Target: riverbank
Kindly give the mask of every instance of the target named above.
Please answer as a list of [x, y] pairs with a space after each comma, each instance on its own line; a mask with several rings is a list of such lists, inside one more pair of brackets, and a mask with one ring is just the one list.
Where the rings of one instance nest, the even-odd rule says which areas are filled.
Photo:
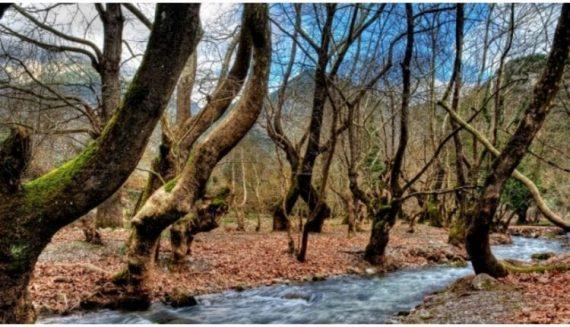
[[[443, 291], [426, 296], [423, 303], [411, 311], [409, 315], [400, 318], [400, 323], [443, 324], [457, 323], [468, 324], [496, 324], [511, 323], [558, 324], [570, 323], [570, 270], [539, 273], [512, 273], [506, 277], [495, 280], [490, 277], [468, 276], [457, 281]], [[565, 253], [542, 262], [543, 265], [570, 265], [570, 253]]]
[[[161, 255], [154, 279], [153, 300], [162, 301], [166, 295], [175, 291], [195, 295], [220, 292], [231, 289], [245, 289], [263, 285], [320, 279], [342, 274], [372, 274], [404, 267], [418, 267], [433, 264], [460, 262], [466, 257], [463, 250], [447, 244], [447, 233], [444, 229], [418, 225], [414, 234], [407, 233], [407, 225], [397, 224], [392, 232], [387, 254], [387, 264], [383, 267], [372, 267], [361, 259], [361, 252], [367, 243], [369, 235], [367, 230], [347, 238], [346, 225], [341, 225], [339, 220], [327, 220], [323, 233], [311, 235], [306, 263], [300, 263], [286, 251], [288, 239], [285, 233], [270, 233], [270, 222], [267, 218], [263, 223], [261, 232], [236, 232], [231, 225], [225, 225], [212, 232], [198, 235], [194, 243], [193, 252], [187, 263], [175, 270], [168, 268], [170, 250], [167, 238], [163, 238], [161, 244]], [[35, 270], [30, 289], [34, 303], [41, 313], [66, 313], [79, 308], [81, 301], [90, 298], [98, 283], [121, 269], [124, 263], [124, 241], [127, 237], [127, 230], [101, 230], [105, 246], [95, 246], [83, 243], [80, 229], [69, 227], [57, 233], [40, 258]], [[297, 233], [294, 240], [298, 243]]]

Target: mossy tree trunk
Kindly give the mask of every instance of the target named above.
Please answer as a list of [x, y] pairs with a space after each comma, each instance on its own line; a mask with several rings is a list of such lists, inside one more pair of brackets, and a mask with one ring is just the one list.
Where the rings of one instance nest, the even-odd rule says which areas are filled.
[[191, 253], [191, 245], [196, 234], [210, 231], [219, 227], [219, 220], [221, 216], [227, 213], [228, 209], [227, 201], [230, 194], [229, 189], [225, 188], [212, 197], [206, 196], [196, 203], [196, 212], [188, 215], [182, 219], [173, 224], [170, 230], [171, 243], [173, 256], [173, 262], [178, 263]]
[[198, 144], [192, 148], [187, 162], [178, 178], [158, 190], [150, 197], [132, 220], [131, 240], [129, 244], [127, 266], [124, 274], [128, 296], [135, 297], [148, 305], [151, 278], [154, 266], [154, 251], [159, 237], [163, 230], [196, 210], [196, 204], [204, 195], [206, 184], [216, 164], [220, 160], [243, 138], [257, 120], [267, 94], [267, 86], [271, 54], [271, 47], [267, 5], [259, 4], [244, 4], [242, 34], [250, 39], [253, 46], [253, 66], [251, 76], [239, 101], [228, 116]]
[[491, 223], [497, 209], [503, 186], [521, 161], [537, 133], [541, 128], [548, 113], [552, 100], [558, 91], [566, 62], [568, 58], [570, 43], [570, 4], [563, 4], [546, 67], [534, 89], [532, 99], [528, 105], [522, 118], [515, 132], [508, 141], [504, 149], [495, 160], [492, 165], [491, 170], [485, 181], [482, 192], [470, 217], [466, 240], [466, 247], [476, 273], [485, 273], [498, 277], [506, 275], [507, 271], [496, 259], [492, 254], [489, 243], [489, 235]]
[[76, 157], [53, 171], [22, 185], [18, 191], [0, 195], [0, 286], [0, 323], [12, 323], [33, 322], [35, 316], [28, 295], [27, 287], [38, 257], [57, 231], [82, 216], [112, 195], [124, 182], [137, 165], [150, 136], [167, 104], [186, 59], [194, 51], [199, 30], [199, 5], [189, 4], [164, 5], [157, 6], [154, 26], [141, 64], [122, 103], [108, 123], [100, 136]]

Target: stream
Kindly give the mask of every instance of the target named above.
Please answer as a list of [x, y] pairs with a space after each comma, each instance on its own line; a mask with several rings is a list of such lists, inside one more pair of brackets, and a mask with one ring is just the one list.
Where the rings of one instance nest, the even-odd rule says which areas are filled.
[[[39, 323], [121, 324], [136, 323], [176, 323], [180, 324], [195, 323], [211, 324], [226, 323], [235, 324], [294, 323], [298, 324], [315, 323], [357, 323], [361, 324], [394, 322], [394, 315], [401, 311], [408, 311], [421, 303], [425, 295], [442, 289], [456, 280], [473, 273], [471, 266], [462, 268], [446, 266], [431, 266], [418, 269], [404, 269], [374, 277], [352, 276], [340, 276], [321, 281], [298, 284], [265, 286], [240, 292], [232, 291], [216, 294], [197, 296], [199, 304], [195, 306], [176, 309], [159, 303], [153, 304], [149, 310], [142, 312], [126, 312], [110, 310], [102, 310], [91, 312], [80, 312], [65, 316], [50, 316], [40, 317]], [[569, 250], [568, 243], [561, 240], [538, 238], [513, 237], [513, 244], [493, 246], [493, 253], [500, 259], [530, 260], [532, 254], [542, 252], [565, 252]]]

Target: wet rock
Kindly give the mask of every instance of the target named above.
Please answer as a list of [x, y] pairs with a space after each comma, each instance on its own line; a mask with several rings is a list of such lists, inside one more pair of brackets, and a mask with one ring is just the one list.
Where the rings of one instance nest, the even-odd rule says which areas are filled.
[[494, 288], [498, 285], [498, 281], [494, 278], [487, 274], [483, 273], [479, 274], [474, 277], [471, 283], [472, 288], [476, 290], [490, 290]]
[[509, 226], [508, 233], [515, 236], [522, 236], [532, 238], [537, 238], [541, 236], [546, 236], [564, 235], [565, 233], [563, 229], [557, 227], [551, 226]]
[[290, 284], [290, 281], [288, 279], [278, 278], [274, 278], [272, 281], [273, 284], [288, 284], [286, 285]]
[[369, 267], [365, 269], [365, 273], [368, 275], [374, 275], [378, 273], [378, 270], [376, 268], [372, 267]]
[[246, 288], [246, 287], [242, 285], [238, 285], [232, 288], [234, 289], [234, 290], [238, 292], [241, 292], [245, 290]]
[[322, 281], [326, 280], [326, 276], [318, 274], [312, 277], [312, 281]]
[[493, 245], [497, 245], [512, 244], [513, 242], [511, 236], [508, 234], [498, 233], [494, 233], [490, 235], [490, 244]]
[[556, 254], [553, 252], [543, 252], [539, 253], [536, 253], [531, 255], [531, 257], [533, 260], [537, 260], [541, 261], [543, 260], [547, 260], [555, 256]]
[[146, 310], [151, 306], [151, 302], [149, 297], [144, 295], [138, 295], [134, 296], [126, 295], [120, 298], [117, 302], [116, 307], [118, 309], [129, 311], [141, 311]]
[[164, 303], [170, 305], [175, 308], [182, 307], [194, 306], [198, 304], [198, 302], [194, 296], [190, 294], [186, 291], [175, 287], [173, 291], [165, 295]]
[[282, 298], [287, 299], [299, 299], [304, 300], [308, 302], [310, 301], [311, 295], [307, 293], [292, 291], [294, 292], [290, 292], [283, 295]]
[[453, 267], [464, 268], [462, 267], [467, 267], [468, 264], [466, 260], [460, 259], [456, 260], [454, 260], [449, 263], [449, 266]]
[[350, 274], [355, 274], [359, 275], [364, 273], [363, 272], [362, 269], [361, 269], [357, 267], [348, 267], [347, 269], [347, 273]]
[[64, 276], [56, 276], [58, 277], [54, 277], [53, 280], [54, 283], [71, 283], [72, 281], [72, 279], [68, 277]]
[[427, 310], [423, 309], [420, 309], [418, 312], [418, 317], [421, 319], [426, 320], [431, 318], [432, 317], [431, 313]]

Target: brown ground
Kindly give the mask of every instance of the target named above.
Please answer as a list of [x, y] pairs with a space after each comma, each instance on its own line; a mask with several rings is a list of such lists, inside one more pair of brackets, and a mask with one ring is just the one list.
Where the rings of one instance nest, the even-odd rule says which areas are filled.
[[[427, 323], [448, 324], [452, 323], [473, 324], [531, 323], [550, 324], [565, 324], [570, 323], [570, 270], [541, 273], [517, 273], [498, 280], [496, 285], [486, 290], [475, 290], [471, 285], [472, 275], [459, 280], [442, 292], [427, 296], [423, 304], [413, 310], [409, 316], [400, 318], [400, 323]], [[561, 264], [570, 264], [570, 253], [566, 253], [541, 263], [542, 265]]]
[[[345, 225], [341, 225], [337, 220], [327, 221], [323, 233], [311, 235], [306, 263], [300, 263], [287, 252], [287, 237], [285, 233], [270, 233], [269, 228], [270, 222], [268, 218], [263, 224], [262, 232], [257, 233], [248, 228], [249, 232], [235, 232], [230, 224], [211, 232], [198, 235], [193, 246], [193, 253], [187, 264], [176, 272], [170, 271], [167, 264], [170, 253], [167, 237], [162, 239], [161, 259], [154, 278], [155, 300], [160, 300], [167, 293], [178, 287], [194, 294], [212, 293], [234, 288], [244, 288], [275, 283], [281, 283], [287, 280], [298, 281], [342, 274], [363, 272], [369, 267], [360, 257], [368, 239], [368, 232], [361, 232], [348, 239]], [[41, 311], [63, 313], [78, 307], [81, 300], [88, 298], [95, 289], [97, 281], [119, 271], [123, 264], [125, 249], [123, 243], [127, 236], [127, 230], [102, 230], [105, 246], [93, 246], [82, 242], [83, 238], [80, 229], [69, 227], [57, 233], [40, 258], [30, 288], [34, 303]], [[387, 268], [415, 267], [436, 262], [441, 263], [461, 259], [464, 255], [463, 251], [447, 244], [447, 234], [445, 230], [421, 225], [417, 226], [414, 234], [406, 233], [406, 225], [397, 225], [392, 232], [388, 253]], [[298, 234], [293, 234], [298, 245]]]
[[[288, 281], [299, 281], [349, 273], [365, 273], [370, 266], [360, 258], [368, 239], [368, 231], [361, 232], [350, 238], [346, 235], [346, 227], [337, 220], [327, 221], [323, 233], [311, 235], [307, 263], [300, 263], [287, 252], [287, 237], [285, 233], [270, 233], [270, 219], [264, 219], [261, 233], [252, 232], [254, 223], [249, 221], [248, 232], [236, 232], [232, 221], [212, 232], [198, 235], [193, 247], [193, 253], [187, 264], [175, 272], [168, 268], [170, 253], [167, 236], [162, 239], [161, 259], [154, 279], [154, 300], [161, 300], [165, 295], [178, 287], [191, 294], [213, 293], [233, 288], [245, 288]], [[501, 280], [501, 287], [487, 291], [476, 291], [465, 286], [466, 280], [459, 281], [448, 291], [426, 297], [426, 302], [401, 321], [405, 323], [570, 323], [570, 271], [539, 274], [512, 274]], [[126, 230], [102, 230], [105, 246], [94, 246], [84, 243], [81, 231], [71, 226], [57, 233], [40, 258], [30, 288], [35, 305], [43, 312], [63, 313], [78, 308], [80, 301], [89, 298], [96, 288], [97, 282], [119, 271], [124, 263], [124, 241], [128, 235]], [[429, 264], [451, 262], [465, 256], [463, 251], [447, 244], [447, 231], [419, 224], [414, 234], [406, 233], [407, 226], [399, 224], [393, 229], [388, 250], [388, 264], [382, 269], [393, 269], [399, 267], [416, 267]], [[498, 243], [508, 241], [508, 237], [503, 236], [491, 238]], [[551, 232], [541, 228], [533, 232], [540, 235]], [[561, 259], [570, 262], [570, 253]], [[298, 244], [298, 233], [294, 233], [295, 241]]]

